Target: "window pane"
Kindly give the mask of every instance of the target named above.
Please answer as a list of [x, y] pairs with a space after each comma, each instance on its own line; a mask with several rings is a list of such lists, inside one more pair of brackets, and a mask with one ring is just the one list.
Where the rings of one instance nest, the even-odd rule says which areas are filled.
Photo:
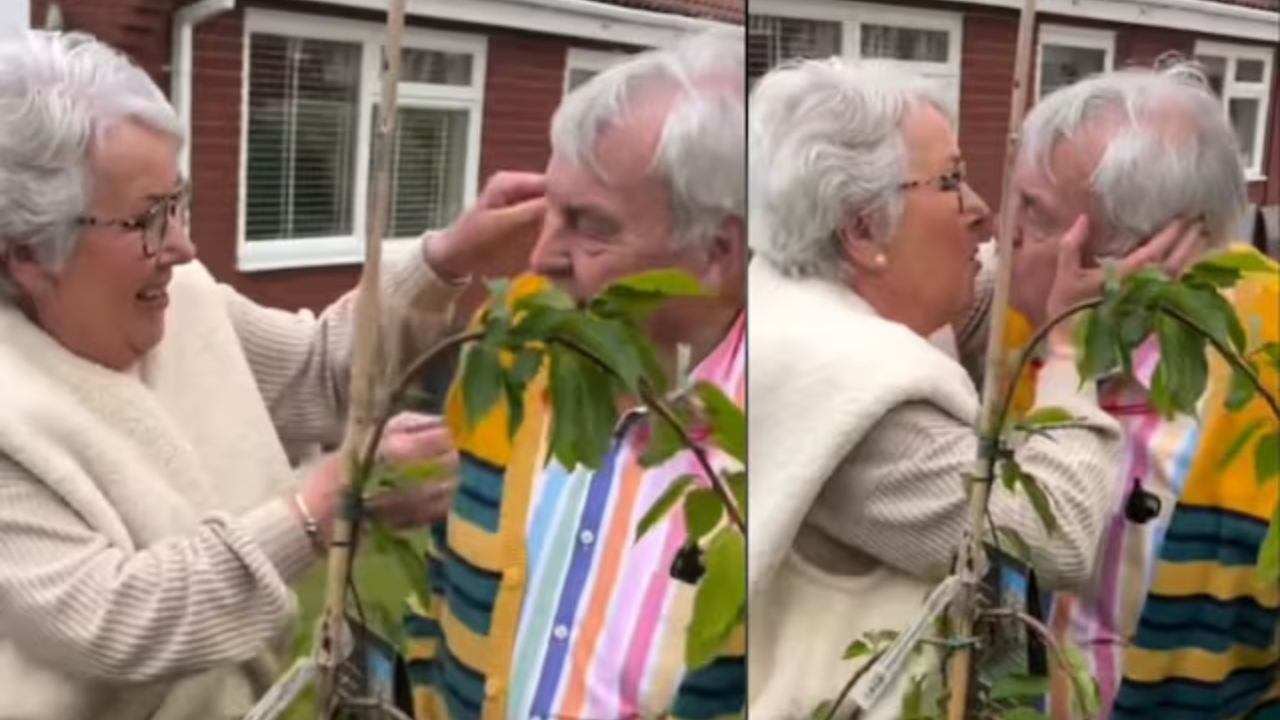
[[1254, 146], [1260, 111], [1260, 101], [1255, 98], [1231, 98], [1228, 104], [1228, 113], [1230, 121], [1240, 143], [1242, 158], [1246, 168], [1254, 168], [1256, 159]]
[[249, 106], [246, 176], [246, 240], [285, 240], [352, 235], [354, 230], [352, 216], [357, 105], [361, 50], [360, 45], [253, 33], [250, 39]]
[[1102, 49], [1046, 44], [1041, 49], [1040, 97], [1072, 84], [1088, 76], [1105, 71], [1106, 53]]
[[947, 31], [895, 27], [870, 24], [863, 24], [861, 31], [861, 57], [909, 61], [944, 63], [948, 61], [949, 37]]
[[841, 23], [816, 21], [752, 14], [748, 14], [748, 78], [752, 83], [775, 66], [786, 60], [821, 58], [840, 54], [842, 40]]
[[1196, 61], [1202, 65], [1207, 79], [1213, 92], [1219, 97], [1223, 96], [1224, 83], [1226, 72], [1227, 62], [1225, 58], [1214, 56], [1197, 56]]
[[572, 92], [599, 73], [597, 71], [580, 68], [574, 68], [569, 70], [568, 77], [568, 86], [567, 91]]
[[[462, 211], [464, 199], [470, 111], [411, 107], [401, 107], [399, 112], [392, 154], [392, 188], [386, 237], [391, 239], [415, 237], [428, 230], [443, 228]], [[378, 128], [378, 109], [374, 107], [373, 127]]]
[[1237, 60], [1235, 79], [1240, 82], [1261, 83], [1264, 77], [1264, 65], [1263, 61], [1254, 59], [1241, 59]]
[[401, 82], [462, 86], [472, 86], [473, 64], [473, 56], [469, 53], [450, 53], [406, 47], [403, 51]]

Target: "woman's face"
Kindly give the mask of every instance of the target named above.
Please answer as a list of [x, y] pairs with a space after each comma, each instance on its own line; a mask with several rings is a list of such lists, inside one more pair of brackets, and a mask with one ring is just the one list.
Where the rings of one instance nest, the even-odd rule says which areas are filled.
[[192, 261], [196, 255], [185, 225], [185, 190], [177, 169], [178, 146], [170, 137], [128, 122], [114, 127], [98, 142], [91, 156], [92, 196], [77, 247], [60, 271], [48, 271], [29, 261], [11, 261], [11, 274], [29, 297], [37, 322], [70, 351], [107, 367], [124, 370], [157, 345], [163, 337], [172, 267]]
[[914, 108], [905, 118], [902, 129], [909, 159], [906, 179], [903, 189], [903, 213], [896, 235], [883, 249], [885, 264], [869, 269], [895, 307], [890, 313], [920, 334], [931, 334], [960, 316], [972, 300], [974, 280], [978, 269], [977, 248], [990, 235], [990, 210], [981, 197], [968, 186], [957, 141], [945, 116], [930, 106]]

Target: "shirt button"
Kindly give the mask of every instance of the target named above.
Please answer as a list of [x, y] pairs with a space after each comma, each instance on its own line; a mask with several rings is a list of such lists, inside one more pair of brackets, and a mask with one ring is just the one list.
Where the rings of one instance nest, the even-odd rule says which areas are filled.
[[563, 641], [568, 637], [569, 633], [568, 628], [564, 625], [556, 625], [553, 630], [553, 636], [555, 639]]
[[579, 538], [580, 542], [585, 545], [589, 545], [594, 542], [595, 536], [593, 532], [589, 530], [584, 530], [580, 533]]

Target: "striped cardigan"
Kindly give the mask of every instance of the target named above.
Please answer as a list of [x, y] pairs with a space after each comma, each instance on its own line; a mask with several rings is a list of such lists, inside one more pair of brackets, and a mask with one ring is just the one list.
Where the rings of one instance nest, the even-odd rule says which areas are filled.
[[[1047, 622], [1058, 639], [1081, 649], [1101, 691], [1102, 713], [1095, 720], [1280, 720], [1280, 588], [1259, 582], [1253, 569], [1273, 509], [1280, 500], [1276, 481], [1260, 486], [1254, 478], [1252, 445], [1224, 468], [1221, 461], [1239, 434], [1256, 419], [1275, 422], [1268, 407], [1259, 397], [1237, 414], [1224, 409], [1231, 368], [1210, 351], [1210, 383], [1197, 417], [1166, 420], [1145, 406], [1145, 397], [1104, 387], [1103, 402], [1125, 426], [1128, 446], [1124, 482], [1138, 477], [1144, 489], [1163, 499], [1162, 514], [1145, 525], [1127, 521], [1122, 504], [1106, 528], [1093, 580], [1079, 591], [1050, 599]], [[1232, 290], [1230, 298], [1255, 345], [1280, 341], [1280, 287], [1273, 279], [1249, 277]], [[1066, 677], [1054, 677], [1047, 709], [1052, 720], [1081, 720], [1068, 701]], [[1137, 376], [1150, 376], [1159, 354], [1150, 344], [1134, 354]], [[1009, 342], [1018, 348], [1028, 328], [1016, 322]], [[1272, 393], [1280, 392], [1280, 378], [1267, 371], [1261, 376]]]
[[[526, 580], [525, 533], [533, 484], [548, 456], [544, 441], [550, 421], [545, 367], [526, 389], [524, 421], [513, 439], [509, 437], [507, 408], [503, 401], [473, 427], [466, 427], [459, 384], [455, 381], [446, 400], [446, 416], [460, 455], [459, 484], [448, 522], [433, 527], [426, 562], [431, 585], [429, 608], [411, 599], [406, 618], [406, 654], [417, 720], [499, 720], [506, 717], [512, 658]], [[745, 683], [745, 632], [740, 628], [717, 661], [685, 675], [678, 687], [669, 717], [673, 720], [718, 720], [701, 712], [698, 688], [708, 683], [722, 685], [726, 673], [740, 673]], [[542, 279], [526, 275], [512, 284], [509, 303], [545, 287]]]

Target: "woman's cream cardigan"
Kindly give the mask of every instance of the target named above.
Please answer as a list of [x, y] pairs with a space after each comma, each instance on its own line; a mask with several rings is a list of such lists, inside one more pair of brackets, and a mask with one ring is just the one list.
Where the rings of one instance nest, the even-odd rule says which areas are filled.
[[[195, 263], [175, 269], [164, 339], [131, 373], [114, 372], [71, 354], [9, 304], [0, 304], [0, 538], [0, 717], [4, 720], [229, 720], [242, 717], [275, 671], [271, 652], [291, 631], [296, 601], [288, 586], [316, 559], [286, 500], [295, 482], [280, 442], [337, 440], [344, 408], [352, 301], [346, 297], [320, 316], [263, 309], [217, 283]], [[410, 316], [424, 344], [439, 332], [456, 290], [434, 278], [416, 253], [389, 265], [384, 287], [389, 307], [416, 308]]]
[[[965, 522], [963, 477], [976, 455], [977, 393], [963, 367], [929, 341], [879, 316], [850, 290], [825, 282], [784, 277], [760, 257], [749, 268], [748, 329], [748, 556], [749, 716], [762, 720], [805, 719], [820, 701], [832, 699], [865, 658], [840, 662], [846, 646], [868, 630], [902, 630], [918, 617], [932, 584], [924, 578], [946, 569]], [[1091, 387], [1082, 385], [1068, 358], [1056, 358], [1045, 366], [1037, 386], [1038, 403], [1063, 407], [1084, 419], [1084, 430], [1030, 443], [1018, 455], [1025, 468], [1037, 475], [1058, 509], [1060, 533], [1048, 538], [1026, 499], [997, 488], [990, 507], [1002, 526], [1014, 528], [1035, 547], [1032, 560], [1064, 584], [1088, 577], [1102, 529], [1118, 495], [1120, 439], [1118, 426], [1097, 408]], [[902, 684], [861, 720], [896, 718]]]

